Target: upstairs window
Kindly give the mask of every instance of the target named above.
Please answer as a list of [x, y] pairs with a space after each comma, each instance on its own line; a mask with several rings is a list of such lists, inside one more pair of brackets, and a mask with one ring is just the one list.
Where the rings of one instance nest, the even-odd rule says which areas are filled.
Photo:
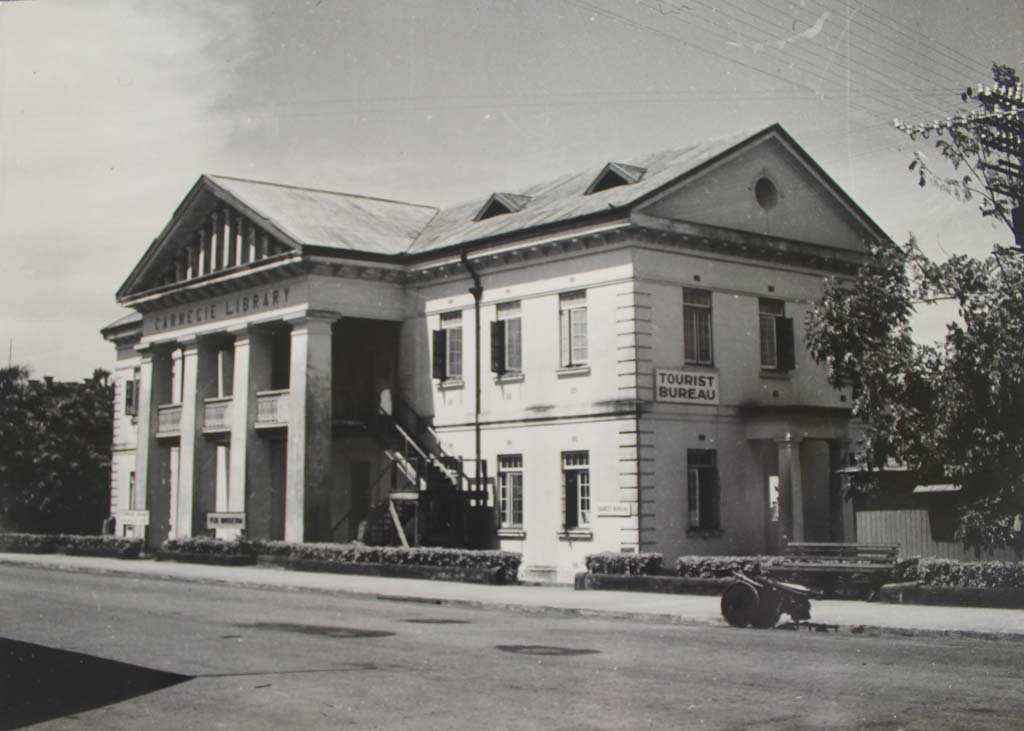
[[456, 379], [462, 379], [462, 316], [461, 312], [442, 313], [440, 320], [440, 329], [433, 332], [433, 377], [441, 380]]
[[497, 320], [491, 324], [491, 351], [492, 371], [499, 375], [509, 372], [516, 373], [522, 371], [522, 347], [521, 302], [500, 303], [497, 307]]
[[712, 301], [710, 291], [684, 288], [683, 293], [684, 357], [685, 364], [694, 365], [713, 365], [712, 330]]
[[795, 357], [792, 319], [785, 317], [785, 303], [780, 300], [761, 298], [759, 302], [760, 362], [762, 370], [787, 371], [793, 370]]
[[140, 396], [140, 368], [135, 368], [131, 378], [125, 381], [125, 405], [124, 414], [132, 416], [137, 416]]
[[564, 368], [576, 367], [586, 365], [588, 358], [586, 291], [579, 291], [561, 294], [559, 298], [560, 316], [560, 365]]
[[687, 523], [690, 529], [719, 529], [719, 490], [715, 450], [687, 450], [687, 506], [688, 510]]
[[589, 526], [591, 493], [590, 488], [589, 453], [585, 451], [563, 452], [562, 459], [563, 495], [563, 527], [567, 530]]

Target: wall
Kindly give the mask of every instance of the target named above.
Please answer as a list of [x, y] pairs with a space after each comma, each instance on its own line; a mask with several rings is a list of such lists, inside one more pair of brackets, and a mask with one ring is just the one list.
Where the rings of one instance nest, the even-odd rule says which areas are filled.
[[[862, 239], [864, 231], [853, 216], [806, 166], [788, 152], [780, 140], [770, 139], [690, 179], [645, 209], [644, 213], [667, 218], [711, 225], [858, 251], [864, 250]], [[765, 175], [774, 182], [778, 192], [778, 200], [773, 208], [766, 210], [758, 204], [753, 191], [756, 180]]]

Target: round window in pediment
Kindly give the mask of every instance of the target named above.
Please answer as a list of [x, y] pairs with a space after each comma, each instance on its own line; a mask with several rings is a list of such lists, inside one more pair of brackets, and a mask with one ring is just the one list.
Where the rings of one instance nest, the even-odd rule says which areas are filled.
[[755, 183], [754, 188], [755, 197], [758, 203], [763, 209], [768, 210], [774, 208], [778, 201], [779, 194], [777, 188], [772, 180], [765, 176], [761, 176]]

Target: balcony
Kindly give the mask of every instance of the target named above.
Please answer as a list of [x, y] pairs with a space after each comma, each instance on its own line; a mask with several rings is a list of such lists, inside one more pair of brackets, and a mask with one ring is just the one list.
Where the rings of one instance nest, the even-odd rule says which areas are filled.
[[203, 433], [208, 434], [230, 432], [232, 417], [232, 396], [210, 398], [204, 399], [203, 425]]
[[182, 409], [181, 404], [166, 404], [157, 406], [158, 412], [158, 421], [156, 433], [156, 438], [172, 437], [176, 437], [180, 436], [181, 426], [181, 413]]
[[280, 390], [257, 392], [256, 414], [255, 425], [256, 429], [264, 429], [286, 427], [289, 419], [290, 391], [286, 389]]

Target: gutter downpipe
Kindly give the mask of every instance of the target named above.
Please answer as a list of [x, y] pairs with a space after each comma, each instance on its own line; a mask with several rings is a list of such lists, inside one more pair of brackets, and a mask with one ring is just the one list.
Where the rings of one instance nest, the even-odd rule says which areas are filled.
[[480, 424], [481, 404], [481, 331], [480, 306], [483, 289], [479, 275], [469, 261], [466, 249], [462, 249], [460, 257], [460, 261], [472, 278], [474, 284], [469, 290], [474, 299], [475, 329], [475, 398], [474, 421], [475, 445], [475, 489], [479, 491], [481, 480], [481, 428]]

